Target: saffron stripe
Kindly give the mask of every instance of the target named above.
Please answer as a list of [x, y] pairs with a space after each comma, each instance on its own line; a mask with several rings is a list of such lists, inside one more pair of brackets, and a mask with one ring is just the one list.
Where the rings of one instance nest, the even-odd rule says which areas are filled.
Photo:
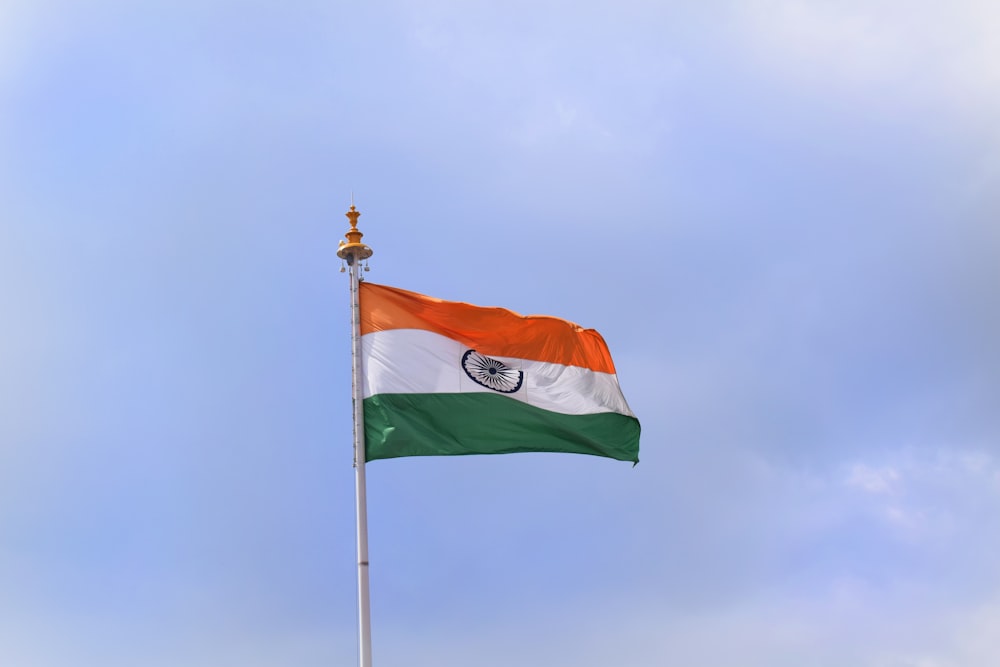
[[459, 302], [447, 301], [392, 287], [365, 282], [360, 285], [361, 335], [395, 329], [414, 329], [432, 331], [456, 341], [487, 356], [516, 358], [585, 368], [614, 375], [615, 368], [606, 344], [598, 332], [559, 318], [535, 315], [525, 316], [503, 308], [487, 308]]

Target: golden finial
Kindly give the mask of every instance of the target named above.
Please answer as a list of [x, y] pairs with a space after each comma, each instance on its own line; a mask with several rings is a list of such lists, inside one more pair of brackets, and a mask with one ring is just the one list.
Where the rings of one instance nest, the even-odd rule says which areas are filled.
[[347, 241], [341, 241], [337, 252], [338, 257], [345, 260], [349, 259], [349, 264], [354, 261], [367, 259], [372, 256], [373, 252], [370, 247], [360, 241], [364, 234], [357, 229], [357, 219], [361, 215], [352, 202], [349, 212], [345, 214], [348, 218], [350, 222], [350, 230], [345, 233]]

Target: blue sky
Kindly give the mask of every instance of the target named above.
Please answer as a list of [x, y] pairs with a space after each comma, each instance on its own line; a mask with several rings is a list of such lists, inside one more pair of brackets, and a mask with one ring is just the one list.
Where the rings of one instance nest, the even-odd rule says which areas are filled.
[[0, 664], [39, 667], [347, 665], [357, 660], [347, 284], [335, 256], [352, 191], [374, 256], [368, 279], [446, 298], [564, 317], [601, 331], [611, 346], [625, 393], [643, 425], [641, 464], [548, 454], [379, 461], [368, 466], [374, 657], [376, 665], [607, 665], [944, 667], [997, 664], [1000, 620], [1000, 296], [1000, 11], [993, 3], [833, 2], [312, 2], [4, 0], [0, 10]]

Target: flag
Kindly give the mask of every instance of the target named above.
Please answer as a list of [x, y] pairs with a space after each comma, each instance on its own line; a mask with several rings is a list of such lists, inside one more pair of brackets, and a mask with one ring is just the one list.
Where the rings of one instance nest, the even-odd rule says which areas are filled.
[[637, 462], [640, 426], [620, 390], [611, 356], [602, 337], [595, 331], [555, 317], [520, 315], [510, 310], [446, 301], [396, 288], [364, 282], [360, 286], [360, 319], [366, 461], [406, 456], [560, 452], [589, 454]]

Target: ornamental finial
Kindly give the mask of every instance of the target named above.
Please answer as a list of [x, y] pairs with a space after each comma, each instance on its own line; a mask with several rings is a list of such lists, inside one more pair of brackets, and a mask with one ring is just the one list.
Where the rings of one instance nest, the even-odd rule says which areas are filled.
[[345, 214], [350, 222], [350, 228], [345, 234], [347, 241], [341, 241], [337, 252], [338, 257], [347, 260], [349, 264], [355, 261], [367, 259], [373, 255], [372, 249], [360, 241], [364, 234], [357, 227], [357, 218], [361, 215], [352, 202], [349, 211]]

